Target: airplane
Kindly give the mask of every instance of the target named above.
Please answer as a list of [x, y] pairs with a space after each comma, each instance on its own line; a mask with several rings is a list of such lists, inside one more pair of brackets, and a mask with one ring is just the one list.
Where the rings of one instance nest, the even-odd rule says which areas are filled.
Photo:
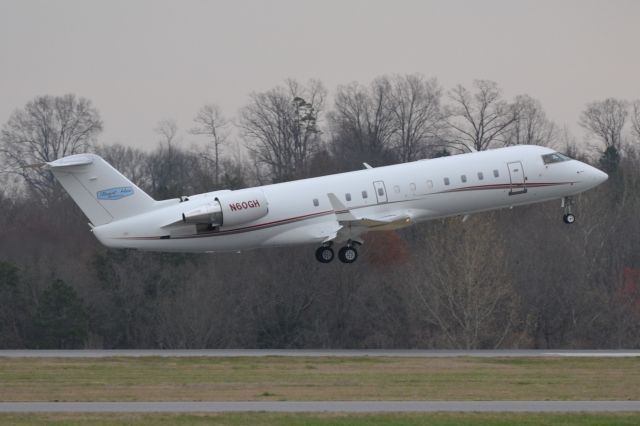
[[560, 199], [564, 223], [575, 223], [572, 197], [607, 180], [608, 174], [549, 148], [529, 145], [520, 145], [502, 148], [374, 168], [365, 163], [363, 170], [236, 190], [222, 190], [159, 201], [155, 200], [97, 155], [88, 153], [71, 155], [45, 164], [88, 218], [92, 233], [107, 247], [172, 252], [207, 252], [240, 251], [257, 248], [311, 244], [316, 246], [315, 256], [320, 263], [330, 263], [335, 257], [334, 247], [339, 246], [338, 259], [347, 264], [356, 261], [363, 236], [367, 232], [393, 230], [429, 220], [462, 215], [464, 220], [472, 213]]

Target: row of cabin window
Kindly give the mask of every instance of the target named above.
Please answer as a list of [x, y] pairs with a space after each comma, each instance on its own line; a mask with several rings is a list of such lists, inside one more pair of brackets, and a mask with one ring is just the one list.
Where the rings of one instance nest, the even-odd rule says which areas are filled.
[[[366, 190], [363, 190], [361, 194], [363, 199], [368, 199], [368, 194]], [[345, 201], [351, 201], [352, 198], [350, 193], [345, 193]], [[478, 172], [477, 174], [478, 180], [483, 180], [484, 178], [483, 172]], [[450, 180], [448, 177], [444, 177], [444, 185], [450, 185]], [[433, 184], [431, 180], [427, 180], [427, 185], [429, 189], [433, 188]], [[409, 188], [413, 191], [417, 190], [415, 183], [411, 183]], [[494, 177], [497, 178], [499, 177], [499, 172], [496, 168], [493, 172]], [[467, 179], [466, 175], [461, 175], [461, 182], [466, 183]], [[313, 199], [313, 205], [317, 207], [319, 204], [319, 199]], [[400, 187], [395, 184], [394, 189], [396, 193], [400, 193]], [[378, 188], [379, 195], [382, 196], [384, 195], [384, 191], [382, 188]]]
[[[464, 175], [461, 175], [460, 179], [462, 183], [466, 183], [467, 181], [467, 176], [463, 174]], [[484, 176], [483, 172], [478, 172], [477, 174], [478, 180], [483, 180]], [[444, 179], [444, 184], [446, 185], [450, 185], [450, 180], [447, 176]], [[499, 177], [499, 172], [496, 168], [493, 172], [494, 177], [497, 178]]]
[[[345, 196], [345, 200], [350, 202], [352, 198], [350, 193], [346, 193]], [[363, 199], [367, 199], [368, 195], [367, 191], [363, 190], [361, 194]], [[319, 201], [316, 197], [316, 199], [313, 199], [313, 205], [317, 207], [318, 205], [319, 207]], [[384, 190], [381, 188], [379, 188], [380, 196], [384, 195]]]

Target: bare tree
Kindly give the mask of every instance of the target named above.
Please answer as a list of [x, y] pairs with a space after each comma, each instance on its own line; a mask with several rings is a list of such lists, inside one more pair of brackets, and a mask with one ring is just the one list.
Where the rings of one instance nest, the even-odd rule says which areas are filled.
[[640, 144], [640, 100], [636, 100], [638, 101], [633, 102], [633, 108], [631, 122], [632, 120], [632, 131], [638, 143]]
[[38, 97], [27, 103], [23, 109], [16, 110], [2, 129], [0, 136], [0, 154], [7, 171], [20, 175], [30, 187], [45, 199], [58, 196], [57, 186], [50, 172], [41, 168], [27, 167], [34, 164], [53, 161], [62, 157], [87, 151], [97, 135], [102, 131], [102, 123], [98, 112], [92, 105], [90, 100], [83, 98], [77, 98], [72, 94], [57, 97], [47, 95]]
[[614, 148], [619, 152], [622, 142], [622, 133], [628, 114], [628, 102], [612, 98], [601, 101], [590, 102], [580, 116], [579, 124], [591, 134], [597, 137], [605, 145], [605, 149], [610, 148]]
[[255, 157], [257, 162], [268, 167], [272, 181], [281, 181], [304, 176], [307, 172], [308, 163], [312, 154], [318, 150], [320, 142], [320, 132], [317, 125], [326, 94], [326, 88], [318, 81], [312, 80], [305, 86], [293, 80], [287, 80], [286, 85], [277, 87], [266, 92], [252, 94], [250, 103], [240, 111], [240, 126], [249, 142], [248, 148]]
[[390, 97], [391, 85], [387, 77], [380, 77], [372, 82], [368, 88], [355, 82], [348, 85], [339, 87], [335, 97], [334, 109], [329, 116], [329, 120], [332, 131], [332, 146], [335, 156], [341, 159], [349, 168], [366, 161], [378, 166], [391, 161], [388, 157], [392, 147], [393, 125], [393, 117], [390, 106]]
[[161, 138], [159, 142], [161, 147], [166, 147], [170, 151], [171, 151], [175, 143], [179, 142], [178, 133], [178, 127], [176, 121], [173, 119], [164, 119], [159, 121], [154, 130]]
[[[219, 152], [220, 146], [225, 142], [229, 135], [227, 127], [229, 123], [227, 119], [222, 114], [219, 107], [214, 104], [206, 104], [198, 112], [193, 121], [198, 125], [191, 129], [190, 133], [196, 135], [202, 135], [207, 136], [210, 140], [207, 151], [213, 150], [213, 159], [214, 167], [215, 185], [219, 186], [220, 166], [220, 156]], [[207, 160], [211, 161], [207, 154], [206, 156]]]
[[413, 161], [423, 156], [430, 143], [437, 141], [444, 126], [444, 116], [441, 104], [442, 90], [435, 79], [426, 80], [420, 73], [402, 76], [397, 75], [391, 78], [391, 84], [389, 108], [393, 119], [394, 143], [400, 160], [404, 162]]
[[571, 132], [568, 126], [564, 125], [557, 133], [557, 143], [558, 149], [561, 149], [565, 153], [572, 158], [577, 158], [580, 153], [578, 148], [579, 144], [575, 136]]
[[437, 232], [425, 237], [431, 256], [424, 256], [427, 261], [416, 265], [420, 279], [411, 280], [417, 297], [416, 302], [423, 311], [427, 322], [438, 328], [447, 346], [469, 349], [481, 347], [499, 347], [508, 333], [512, 330], [517, 298], [509, 278], [505, 256], [504, 245], [497, 233], [497, 228], [494, 221], [487, 217], [480, 219], [474, 217], [467, 223], [461, 225], [457, 219], [446, 220], [447, 229], [433, 229]]
[[103, 157], [106, 161], [137, 185], [145, 190], [151, 191], [151, 185], [148, 167], [149, 155], [137, 148], [128, 147], [118, 144], [112, 145], [101, 145], [96, 147], [96, 153]]
[[193, 155], [184, 151], [177, 145], [181, 140], [179, 136], [179, 129], [174, 119], [165, 119], [158, 122], [154, 130], [160, 137], [158, 149], [147, 157], [147, 174], [150, 180], [150, 185], [153, 196], [161, 198], [161, 199], [180, 196], [190, 191], [191, 174], [193, 170]]
[[518, 95], [512, 107], [514, 109], [516, 119], [505, 134], [505, 145], [520, 145], [525, 144], [530, 145], [551, 146], [556, 142], [558, 130], [554, 123], [548, 120], [539, 101], [527, 95]]
[[517, 111], [502, 99], [501, 91], [495, 82], [487, 80], [476, 80], [473, 84], [476, 90], [474, 94], [460, 84], [448, 94], [453, 102], [449, 124], [451, 130], [449, 144], [452, 147], [462, 150], [473, 148], [478, 151], [485, 150], [495, 143], [504, 144], [509, 127], [517, 120]]

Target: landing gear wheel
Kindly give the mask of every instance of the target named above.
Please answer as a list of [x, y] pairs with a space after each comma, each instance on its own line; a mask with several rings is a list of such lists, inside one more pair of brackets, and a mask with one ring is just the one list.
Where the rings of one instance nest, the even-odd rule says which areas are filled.
[[358, 256], [357, 250], [352, 246], [345, 246], [339, 250], [338, 256], [341, 262], [346, 263], [352, 263], [356, 261]]
[[572, 213], [572, 207], [574, 203], [573, 198], [571, 197], [563, 197], [562, 200], [561, 207], [562, 207], [564, 211], [563, 220], [566, 224], [573, 224], [576, 220], [574, 215]]
[[332, 248], [330, 247], [325, 246], [321, 246], [316, 250], [315, 255], [317, 260], [322, 263], [327, 263], [331, 262], [334, 258], [334, 252]]

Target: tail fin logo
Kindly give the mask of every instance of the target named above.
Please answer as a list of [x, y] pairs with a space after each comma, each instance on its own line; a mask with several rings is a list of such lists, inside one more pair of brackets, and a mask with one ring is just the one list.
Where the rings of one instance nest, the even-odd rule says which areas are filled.
[[133, 195], [134, 191], [132, 187], [126, 186], [128, 187], [121, 187], [111, 188], [103, 190], [97, 192], [97, 200], [118, 200], [123, 198], [129, 196]]

